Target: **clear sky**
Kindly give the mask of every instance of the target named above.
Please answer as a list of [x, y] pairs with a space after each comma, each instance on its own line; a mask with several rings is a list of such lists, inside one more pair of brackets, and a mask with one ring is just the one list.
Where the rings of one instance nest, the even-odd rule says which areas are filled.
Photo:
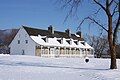
[[[90, 5], [88, 3], [81, 6], [81, 10], [77, 12], [78, 17], [76, 17], [68, 18], [67, 22], [64, 23], [64, 20], [67, 13], [67, 9], [62, 10], [60, 7], [59, 3], [56, 3], [57, 0], [0, 0], [0, 29], [5, 29], [18, 28], [22, 26], [23, 25], [32, 27], [37, 28], [44, 29], [48, 29], [46, 28], [50, 25], [53, 25], [54, 29], [60, 31], [64, 31], [66, 29], [70, 29], [71, 31], [71, 32], [75, 33], [78, 25], [79, 25], [79, 21], [83, 19], [85, 16], [90, 15], [89, 13], [96, 9], [93, 8], [95, 7], [89, 8]], [[98, 26], [97, 28], [95, 27], [89, 28], [88, 26], [90, 25], [87, 23], [85, 23], [82, 28], [82, 33], [84, 34], [88, 33], [86, 34], [96, 35], [100, 33]]]

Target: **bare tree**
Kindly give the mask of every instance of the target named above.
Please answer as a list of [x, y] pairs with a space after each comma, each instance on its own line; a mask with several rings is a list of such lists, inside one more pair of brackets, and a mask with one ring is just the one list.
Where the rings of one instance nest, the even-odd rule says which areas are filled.
[[[83, 23], [87, 20], [88, 20], [92, 23], [97, 25], [107, 32], [108, 33], [107, 37], [108, 37], [109, 46], [111, 58], [111, 62], [110, 69], [117, 69], [116, 58], [116, 48], [117, 34], [119, 30], [120, 24], [120, 1], [118, 0], [90, 0], [91, 2], [95, 4], [96, 7], [98, 7], [98, 10], [91, 15], [86, 17], [80, 22], [79, 27], [80, 28]], [[65, 19], [65, 21], [66, 21], [68, 17], [72, 14], [76, 13], [77, 10], [82, 2], [86, 0], [60, 0], [63, 4], [63, 8], [68, 7], [69, 10], [67, 15]], [[103, 12], [99, 15], [102, 15], [104, 17], [106, 17], [107, 20], [106, 25], [102, 24], [98, 18], [96, 20], [96, 16], [94, 15], [96, 15], [101, 11]], [[106, 15], [104, 16], [103, 14], [104, 14]]]
[[94, 36], [86, 35], [85, 38], [92, 47], [94, 47], [95, 55], [95, 57], [100, 58], [104, 56], [102, 55], [108, 55], [110, 54], [106, 52], [109, 50], [109, 45], [108, 47], [109, 43], [108, 45], [108, 40], [106, 36], [107, 35], [101, 35], [97, 36], [93, 35]]

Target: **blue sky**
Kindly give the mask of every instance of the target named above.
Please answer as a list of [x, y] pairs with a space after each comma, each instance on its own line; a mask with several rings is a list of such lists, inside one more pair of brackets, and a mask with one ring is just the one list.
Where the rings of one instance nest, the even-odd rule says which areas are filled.
[[[62, 31], [68, 28], [73, 32], [76, 32], [76, 29], [78, 25], [80, 20], [76, 18], [69, 18], [64, 24], [64, 19], [66, 15], [67, 10], [62, 10], [60, 9], [60, 5], [56, 4], [56, 1], [58, 0], [0, 0], [0, 29], [17, 28], [18, 28], [23, 25], [45, 29], [48, 29], [46, 28], [50, 25], [53, 25], [56, 30], [58, 30]], [[80, 12], [81, 16], [84, 16], [82, 15], [86, 13], [81, 13]], [[84, 11], [86, 10], [84, 9], [83, 9]]]
[[[48, 29], [46, 28], [50, 25], [53, 25], [54, 29], [59, 31], [63, 31], [70, 28], [71, 32], [75, 33], [78, 25], [79, 25], [79, 21], [81, 21], [85, 16], [90, 15], [90, 13], [94, 11], [96, 9], [93, 7], [91, 7], [89, 3], [81, 5], [80, 11], [78, 11], [77, 16], [77, 17], [68, 18], [68, 19], [64, 24], [64, 20], [67, 13], [67, 9], [62, 10], [60, 7], [59, 3], [56, 3], [57, 0], [0, 0], [0, 29], [5, 29], [18, 28], [24, 25], [37, 28], [44, 29]], [[98, 35], [100, 32], [98, 27], [94, 27], [90, 28], [88, 27], [89, 25], [88, 23], [84, 23], [86, 24], [82, 25], [82, 30], [81, 30], [83, 34], [85, 34]], [[101, 19], [103, 18], [104, 21], [104, 19], [102, 16]], [[90, 7], [92, 8], [89, 8]]]

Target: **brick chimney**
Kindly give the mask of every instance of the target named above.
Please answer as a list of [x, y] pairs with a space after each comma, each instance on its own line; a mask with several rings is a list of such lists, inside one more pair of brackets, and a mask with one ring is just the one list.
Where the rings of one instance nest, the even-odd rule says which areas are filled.
[[76, 34], [80, 36], [80, 38], [83, 38], [82, 33], [83, 32], [78, 31]]
[[70, 37], [71, 37], [71, 33], [69, 29], [65, 30], [65, 31], [69, 36]]
[[51, 24], [48, 28], [48, 32], [49, 30], [53, 35], [54, 33], [54, 29]]

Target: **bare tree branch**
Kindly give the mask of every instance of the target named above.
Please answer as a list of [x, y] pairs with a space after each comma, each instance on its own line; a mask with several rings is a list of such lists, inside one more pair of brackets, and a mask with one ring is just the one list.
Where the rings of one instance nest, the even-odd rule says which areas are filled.
[[100, 7], [94, 14], [98, 14], [101, 9]]
[[81, 26], [87, 18], [84, 18], [80, 23], [78, 27], [77, 28], [78, 31], [81, 27]]
[[108, 32], [108, 31], [104, 26], [94, 19], [90, 17], [87, 17], [83, 19], [79, 25], [78, 28], [79, 29], [85, 20], [91, 20], [92, 21], [103, 29]]
[[79, 7], [82, 0], [62, 0], [63, 3], [64, 1], [64, 6], [63, 4], [62, 8], [69, 7], [69, 9], [67, 15], [64, 20], [64, 22], [66, 22], [69, 16], [75, 14], [77, 11], [78, 7]]
[[115, 1], [113, 0], [109, 3], [109, 6], [111, 6], [111, 4]]
[[70, 15], [71, 13], [72, 15], [73, 10], [73, 6], [72, 6], [64, 20], [65, 23]]
[[106, 8], [101, 4], [95, 0], [92, 0], [97, 4], [105, 11], [106, 11]]
[[116, 5], [113, 11], [112, 15], [113, 17], [115, 13], [119, 11], [116, 10], [118, 5]]
[[101, 9], [100, 7], [97, 11], [96, 9], [96, 12], [92, 14], [92, 15], [96, 17], [99, 12]]
[[69, 0], [67, 1], [66, 1], [64, 5], [61, 7], [64, 8], [73, 0]]
[[109, 2], [109, 0], [106, 0], [106, 9], [108, 9], [110, 7]]

